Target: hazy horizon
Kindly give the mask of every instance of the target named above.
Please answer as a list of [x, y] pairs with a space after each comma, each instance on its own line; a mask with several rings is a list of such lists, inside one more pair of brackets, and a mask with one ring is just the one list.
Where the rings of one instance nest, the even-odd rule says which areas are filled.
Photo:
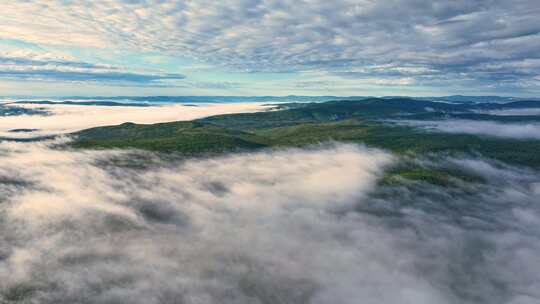
[[457, 97], [467, 97], [476, 98], [480, 97], [505, 98], [530, 99], [538, 99], [537, 95], [526, 96], [514, 95], [472, 95], [456, 94], [434, 95], [320, 95], [300, 95], [294, 94], [272, 95], [195, 95], [177, 95], [173, 94], [169, 95], [164, 94], [150, 95], [90, 95], [92, 94], [84, 95], [41, 95], [38, 94], [34, 95], [10, 95], [0, 96], [0, 98], [81, 98], [117, 98], [128, 97], [126, 98], [135, 97], [139, 98], [150, 97], [227, 97], [250, 98], [250, 97], [257, 98], [275, 98], [298, 97], [307, 97], [311, 98], [324, 97], [349, 98], [376, 98], [393, 97], [416, 98], [434, 98]]
[[14, 0], [0, 0], [0, 304], [540, 304], [540, 0]]

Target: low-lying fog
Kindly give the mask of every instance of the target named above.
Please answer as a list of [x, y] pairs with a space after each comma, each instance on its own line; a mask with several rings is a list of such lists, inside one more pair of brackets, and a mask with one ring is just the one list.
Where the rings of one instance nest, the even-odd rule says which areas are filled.
[[497, 110], [479, 111], [475, 111], [475, 112], [483, 114], [495, 115], [500, 116], [527, 116], [540, 115], [540, 108], [525, 108], [521, 109], [507, 109]]
[[[46, 104], [25, 104], [9, 105], [9, 107], [15, 107], [27, 109], [39, 110], [48, 115], [26, 115], [0, 116], [0, 137], [15, 138], [29, 138], [39, 136], [64, 134], [99, 126], [114, 125], [126, 122], [140, 123], [144, 124], [185, 120], [191, 120], [214, 115], [260, 111], [268, 108], [260, 103], [222, 103], [220, 104], [210, 104], [186, 105], [178, 104], [138, 107], [139, 106], [106, 106], [84, 105]], [[14, 132], [14, 130], [28, 130], [28, 132]]]
[[[0, 201], [0, 300], [30, 303], [349, 303], [538, 303], [540, 299], [540, 177], [538, 172], [510, 167], [480, 159], [455, 159], [439, 157], [433, 160], [409, 160], [425, 166], [452, 166], [482, 177], [486, 182], [458, 184], [454, 187], [444, 188], [420, 182], [378, 183], [386, 170], [402, 160], [386, 152], [348, 144], [333, 144], [306, 149], [272, 150], [202, 159], [163, 161], [151, 154], [113, 151], [62, 151], [51, 148], [55, 142], [26, 143], [0, 142]], [[144, 160], [148, 168], [114, 165], [126, 158]]]
[[503, 123], [492, 121], [486, 121], [459, 119], [445, 119], [443, 120], [394, 120], [392, 123], [420, 128], [429, 131], [459, 134], [469, 134], [514, 139], [527, 139], [540, 140], [540, 123], [533, 122], [525, 123]]

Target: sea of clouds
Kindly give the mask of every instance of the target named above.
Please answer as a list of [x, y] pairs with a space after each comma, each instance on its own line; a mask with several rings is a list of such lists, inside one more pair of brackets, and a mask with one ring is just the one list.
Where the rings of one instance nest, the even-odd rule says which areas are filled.
[[401, 180], [391, 183], [381, 183], [384, 173], [404, 160], [383, 151], [350, 144], [329, 144], [302, 149], [270, 150], [208, 158], [165, 160], [154, 154], [131, 151], [73, 151], [56, 149], [63, 139], [31, 143], [0, 142], [0, 230], [0, 302], [63, 303], [359, 303], [538, 303], [540, 296], [537, 288], [540, 276], [540, 174], [529, 169], [512, 167], [486, 160], [442, 158], [427, 160], [406, 160], [427, 167], [445, 166], [463, 170], [485, 181], [471, 184], [457, 181], [455, 186], [444, 188], [420, 182]]
[[[145, 124], [186, 120], [191, 120], [214, 115], [261, 111], [269, 108], [261, 103], [222, 103], [220, 104], [206, 104], [190, 105], [176, 104], [139, 107], [135, 106], [106, 106], [84, 105], [48, 104], [28, 104], [6, 105], [5, 108], [22, 109], [35, 112], [29, 114], [0, 116], [0, 137], [11, 138], [30, 138], [41, 136], [57, 135], [74, 132], [84, 129], [101, 126], [114, 125], [129, 122]], [[20, 129], [29, 130], [29, 132], [12, 132]]]

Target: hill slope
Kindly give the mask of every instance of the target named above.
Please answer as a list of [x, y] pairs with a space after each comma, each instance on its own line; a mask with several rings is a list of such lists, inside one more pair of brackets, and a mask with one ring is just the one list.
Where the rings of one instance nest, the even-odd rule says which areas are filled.
[[[311, 104], [284, 110], [242, 114], [221, 115], [189, 122], [178, 122], [143, 125], [128, 123], [116, 126], [93, 128], [76, 133], [76, 139], [72, 146], [80, 148], [133, 148], [164, 152], [175, 152], [192, 155], [200, 153], [213, 153], [274, 147], [300, 146], [329, 141], [338, 141], [362, 143], [372, 146], [387, 149], [397, 153], [426, 153], [435, 152], [451, 154], [472, 154], [479, 153], [485, 156], [516, 164], [540, 167], [540, 141], [505, 139], [472, 135], [429, 133], [410, 127], [387, 125], [381, 119], [405, 117], [425, 117], [431, 119], [435, 116], [456, 115], [468, 115], [474, 119], [485, 116], [478, 114], [451, 114], [455, 113], [468, 113], [486, 105], [458, 105], [400, 98], [391, 100], [375, 99], [330, 102]], [[496, 106], [506, 108], [540, 106], [535, 102], [517, 102]], [[505, 121], [513, 117], [504, 116]]]
[[253, 149], [267, 146], [258, 136], [240, 131], [227, 129], [198, 122], [173, 122], [148, 125], [126, 123], [115, 126], [101, 127], [89, 129], [76, 133], [77, 139], [73, 144], [74, 147], [83, 148], [134, 148], [154, 151], [167, 152], [175, 151], [190, 154], [213, 152], [223, 152], [244, 149]]

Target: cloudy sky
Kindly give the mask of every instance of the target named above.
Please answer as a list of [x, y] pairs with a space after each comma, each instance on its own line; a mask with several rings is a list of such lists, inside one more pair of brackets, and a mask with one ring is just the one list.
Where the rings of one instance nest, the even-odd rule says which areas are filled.
[[333, 1], [311, 0], [235, 0], [213, 1], [113, 0], [27, 0], [23, 1], [1, 1], [0, 6], [0, 96], [27, 95], [214, 95], [411, 95], [490, 94], [522, 96], [537, 96], [540, 91], [540, 7], [537, 0], [454, 0], [339, 0]]

